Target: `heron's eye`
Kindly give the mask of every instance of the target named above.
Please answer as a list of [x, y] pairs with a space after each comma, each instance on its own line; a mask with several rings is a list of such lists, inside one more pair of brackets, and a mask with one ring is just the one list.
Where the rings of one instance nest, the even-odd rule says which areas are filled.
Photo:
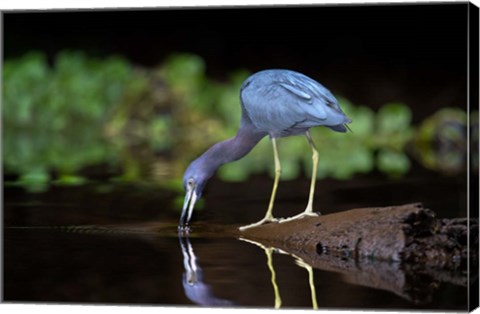
[[194, 180], [193, 179], [189, 179], [187, 182], [188, 187], [193, 188], [194, 186]]

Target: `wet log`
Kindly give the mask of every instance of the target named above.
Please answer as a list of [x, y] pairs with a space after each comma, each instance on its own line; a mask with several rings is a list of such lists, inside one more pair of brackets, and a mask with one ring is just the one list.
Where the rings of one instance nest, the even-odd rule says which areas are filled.
[[[345, 259], [405, 262], [423, 267], [433, 267], [439, 269], [456, 269], [465, 267], [470, 254], [470, 258], [477, 260], [478, 256], [478, 220], [458, 219], [437, 219], [435, 214], [432, 210], [425, 208], [419, 203], [397, 206], [377, 207], [354, 209], [316, 217], [309, 217], [279, 224], [271, 223], [239, 232], [238, 236], [295, 254], [320, 255], [330, 255]], [[470, 234], [470, 241], [466, 240]]]

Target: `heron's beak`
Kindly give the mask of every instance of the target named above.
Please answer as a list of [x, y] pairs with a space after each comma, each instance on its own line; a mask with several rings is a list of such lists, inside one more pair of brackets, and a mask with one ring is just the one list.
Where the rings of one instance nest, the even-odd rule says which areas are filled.
[[188, 186], [183, 206], [179, 224], [179, 229], [187, 229], [190, 220], [193, 212], [194, 206], [197, 200], [197, 195], [195, 191], [195, 186]]
[[[183, 238], [179, 237], [183, 258], [184, 267], [185, 271], [185, 277], [187, 282], [189, 286], [194, 286], [197, 282], [197, 266], [196, 257], [194, 253], [188, 237]], [[185, 245], [184, 240], [186, 243]]]

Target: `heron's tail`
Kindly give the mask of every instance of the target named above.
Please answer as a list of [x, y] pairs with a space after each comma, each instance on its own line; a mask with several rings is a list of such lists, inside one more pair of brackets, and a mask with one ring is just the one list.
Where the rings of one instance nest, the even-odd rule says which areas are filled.
[[352, 133], [354, 133], [350, 127], [349, 128], [348, 124], [343, 124], [344, 127], [346, 127], [346, 129]]

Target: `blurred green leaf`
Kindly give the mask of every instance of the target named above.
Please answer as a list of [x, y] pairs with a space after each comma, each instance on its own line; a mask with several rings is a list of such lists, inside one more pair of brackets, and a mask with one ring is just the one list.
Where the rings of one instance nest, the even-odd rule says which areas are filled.
[[378, 157], [378, 167], [381, 171], [390, 175], [394, 177], [398, 177], [407, 172], [410, 167], [410, 162], [408, 158], [405, 153], [390, 151], [392, 150], [380, 150]]
[[54, 184], [61, 185], [70, 186], [81, 185], [88, 181], [87, 180], [87, 179], [83, 177], [74, 175], [61, 175], [57, 180], [53, 181]]
[[244, 167], [242, 167], [238, 164], [234, 162], [234, 163], [225, 164], [218, 170], [218, 174], [221, 179], [228, 181], [243, 181], [248, 178], [248, 171], [245, 171]]
[[409, 108], [404, 104], [400, 103], [390, 103], [381, 107], [377, 115], [377, 123], [379, 132], [385, 132], [390, 133], [406, 131], [409, 127], [411, 122], [411, 112]]
[[31, 169], [29, 172], [21, 175], [17, 182], [21, 185], [26, 187], [32, 192], [42, 192], [46, 190], [48, 186], [50, 178], [47, 172], [42, 169]]

